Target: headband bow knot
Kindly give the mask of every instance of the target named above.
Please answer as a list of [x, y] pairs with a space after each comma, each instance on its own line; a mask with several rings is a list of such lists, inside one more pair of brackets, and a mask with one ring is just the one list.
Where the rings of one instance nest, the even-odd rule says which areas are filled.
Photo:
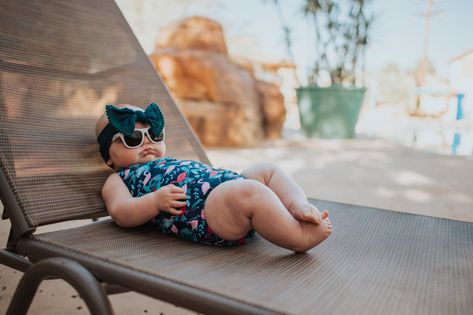
[[151, 103], [146, 109], [145, 111], [136, 111], [129, 108], [119, 108], [112, 105], [106, 105], [106, 114], [110, 125], [117, 130], [127, 136], [133, 136], [136, 122], [139, 121], [148, 124], [155, 133], [159, 134], [163, 131], [164, 125], [164, 118], [162, 113], [156, 103]]

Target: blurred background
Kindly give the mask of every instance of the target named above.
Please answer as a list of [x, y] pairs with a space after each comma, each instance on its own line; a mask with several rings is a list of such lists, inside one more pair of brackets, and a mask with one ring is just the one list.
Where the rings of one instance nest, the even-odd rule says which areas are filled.
[[[473, 155], [473, 39], [468, 33], [473, 27], [473, 20], [469, 15], [473, 10], [473, 2], [468, 0], [445, 0], [355, 1], [267, 0], [250, 1], [202, 0], [116, 0], [119, 6], [142, 46], [151, 59], [204, 145], [211, 147], [255, 147], [269, 139], [301, 139], [307, 136], [314, 136], [314, 132], [301, 130], [299, 111], [302, 105], [296, 96], [296, 88], [312, 85], [327, 88], [332, 82], [366, 88], [353, 135], [342, 134], [341, 138], [351, 137], [385, 139], [393, 143], [430, 152], [449, 155]], [[340, 63], [343, 71], [353, 71], [337, 82], [330, 74]], [[349, 56], [358, 58], [356, 65], [351, 68], [347, 61], [340, 61], [340, 54]], [[317, 138], [338, 138], [336, 134], [322, 134], [315, 132]], [[331, 66], [325, 66], [322, 54], [326, 54]], [[346, 47], [352, 43], [360, 44], [351, 51]], [[349, 26], [358, 33], [346, 34]], [[338, 46], [324, 49], [339, 40]], [[335, 31], [343, 32], [341, 40]]]

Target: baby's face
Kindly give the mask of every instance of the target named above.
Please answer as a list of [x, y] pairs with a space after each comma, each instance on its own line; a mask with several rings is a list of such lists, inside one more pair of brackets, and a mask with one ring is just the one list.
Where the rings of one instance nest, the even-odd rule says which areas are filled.
[[[132, 149], [128, 148], [123, 144], [121, 139], [119, 138], [112, 142], [109, 151], [110, 158], [107, 162], [108, 165], [112, 166], [116, 169], [125, 168], [135, 164], [140, 164], [164, 157], [166, 150], [166, 146], [164, 141], [158, 143], [154, 143], [149, 140], [147, 136], [145, 136], [143, 145]], [[149, 125], [137, 122], [135, 128], [145, 128]]]

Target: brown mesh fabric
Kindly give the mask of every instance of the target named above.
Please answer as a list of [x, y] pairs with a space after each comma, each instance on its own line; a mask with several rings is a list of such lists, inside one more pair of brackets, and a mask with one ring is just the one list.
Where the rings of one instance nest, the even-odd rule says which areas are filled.
[[[317, 201], [316, 205], [322, 209], [329, 209], [335, 231], [328, 239], [307, 253], [297, 255], [269, 243], [258, 236], [243, 246], [232, 248], [219, 248], [196, 244], [163, 234], [150, 228], [121, 229], [112, 222], [34, 236], [38, 240], [62, 249], [66, 252], [89, 256], [150, 274], [218, 295], [222, 295], [246, 304], [251, 304], [286, 314], [470, 314], [473, 309], [473, 223], [455, 221], [335, 203]], [[172, 301], [179, 304], [183, 301]]]
[[128, 103], [143, 107], [154, 101], [160, 105], [165, 115], [168, 153], [173, 156], [208, 161], [198, 142], [145, 55], [118, 9], [113, 1], [65, 1], [54, 0], [33, 2], [19, 1], [0, 1], [0, 149], [1, 168], [10, 184], [12, 190], [29, 225], [34, 226], [70, 219], [101, 216], [105, 214], [100, 194], [102, 184], [110, 171], [101, 160], [95, 138], [94, 123], [102, 113], [105, 105], [111, 103]]

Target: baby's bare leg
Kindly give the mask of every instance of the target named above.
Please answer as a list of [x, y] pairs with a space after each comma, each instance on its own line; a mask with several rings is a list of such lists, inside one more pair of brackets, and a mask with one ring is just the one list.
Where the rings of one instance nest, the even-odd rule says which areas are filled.
[[324, 219], [328, 217], [328, 211], [324, 210], [321, 214], [316, 207], [308, 202], [307, 198], [300, 186], [285, 173], [282, 169], [275, 165], [266, 163], [251, 167], [243, 171], [242, 174], [245, 178], [259, 181], [271, 189], [279, 198], [286, 208], [297, 220], [319, 224]]
[[206, 220], [215, 234], [227, 240], [236, 240], [242, 238], [252, 229], [269, 241], [279, 246], [295, 251], [301, 252], [306, 251], [320, 243], [330, 235], [332, 228], [328, 218], [318, 225], [311, 223], [298, 221], [289, 213], [277, 195], [270, 189], [258, 181], [246, 179], [244, 180], [228, 181], [216, 187], [208, 196], [204, 209]]

